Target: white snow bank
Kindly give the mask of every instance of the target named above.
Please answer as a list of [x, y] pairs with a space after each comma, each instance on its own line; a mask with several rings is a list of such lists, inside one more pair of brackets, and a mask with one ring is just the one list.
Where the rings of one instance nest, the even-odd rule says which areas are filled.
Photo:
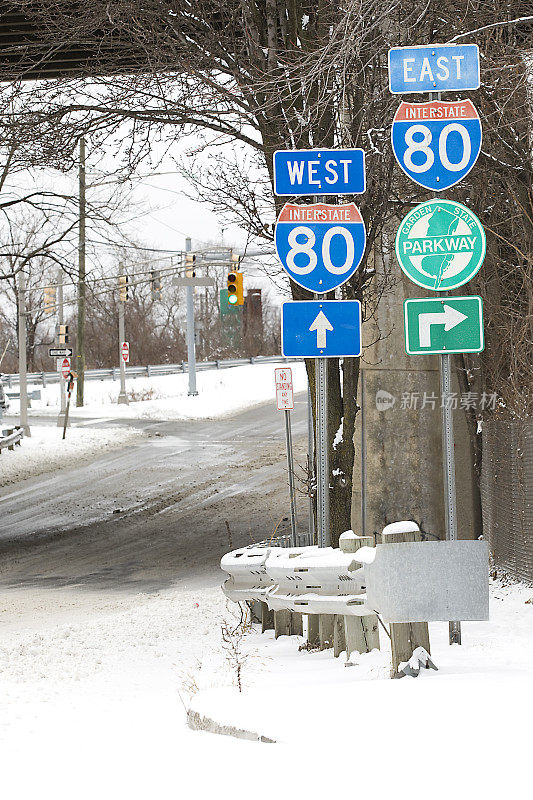
[[[253, 405], [269, 401], [275, 403], [274, 369], [280, 364], [271, 363], [247, 365], [217, 370], [208, 370], [197, 373], [197, 384], [198, 396], [188, 396], [188, 374], [180, 374], [126, 379], [126, 393], [133, 391], [138, 397], [151, 395], [151, 399], [132, 401], [127, 405], [117, 405], [120, 384], [118, 380], [90, 381], [85, 382], [85, 406], [81, 408], [71, 407], [71, 418], [93, 416], [111, 418], [135, 418], [161, 420], [199, 419], [220, 417]], [[46, 414], [57, 415], [60, 395], [58, 384], [43, 387], [33, 387], [41, 390], [41, 400], [32, 401], [31, 414], [39, 415]], [[294, 362], [286, 365], [292, 369], [294, 392], [301, 392], [307, 390], [307, 380], [304, 362]], [[13, 399], [9, 414], [18, 413], [18, 402]]]
[[20, 446], [16, 445], [14, 451], [3, 450], [0, 459], [0, 486], [4, 486], [36, 475], [79, 464], [80, 461], [111, 449], [124, 446], [143, 435], [141, 432], [118, 427], [93, 430], [72, 427], [67, 429], [66, 439], [62, 440], [62, 428], [30, 425], [31, 437], [24, 437]]
[[[533, 664], [533, 588], [492, 586], [491, 623], [463, 623], [463, 646], [448, 646], [448, 624], [431, 624], [431, 656], [440, 671], [422, 671], [417, 679], [389, 680], [390, 655], [387, 636], [381, 636], [383, 650], [354, 656], [354, 665], [346, 669], [344, 657], [333, 658], [332, 651], [300, 652], [301, 637], [273, 637], [273, 633], [260, 634], [258, 627], [244, 637], [243, 694], [234, 687], [234, 673], [222, 648], [220, 623], [232, 617], [214, 577], [205, 575], [200, 586], [182, 585], [151, 594], [92, 593], [82, 589], [29, 589], [1, 592], [0, 691], [0, 744], [3, 791], [6, 797], [27, 798], [110, 798], [255, 798], [304, 796], [310, 800], [352, 792], [374, 798], [410, 795], [410, 766], [416, 765], [417, 784], [434, 800], [450, 797], [450, 781], [444, 780], [453, 756], [453, 797], [490, 799], [529, 797]], [[282, 745], [267, 745], [189, 731], [184, 706], [189, 704], [199, 712], [274, 738]], [[357, 749], [376, 758], [358, 759]]]

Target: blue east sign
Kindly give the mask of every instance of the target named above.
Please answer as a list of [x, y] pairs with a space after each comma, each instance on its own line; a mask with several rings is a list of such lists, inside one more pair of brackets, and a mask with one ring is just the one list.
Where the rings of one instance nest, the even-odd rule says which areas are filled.
[[482, 135], [481, 120], [471, 100], [452, 102], [435, 101], [428, 103], [410, 103], [402, 102], [393, 119], [391, 134], [393, 151], [400, 167], [414, 182], [432, 191], [443, 191], [458, 183], [468, 174], [475, 164], [481, 149]]
[[282, 303], [282, 354], [287, 357], [357, 357], [361, 355], [361, 304], [358, 300], [334, 301], [299, 301]]
[[480, 87], [479, 49], [474, 43], [464, 45], [427, 45], [411, 47], [401, 47], [389, 49], [389, 87], [392, 94], [474, 90]]
[[364, 193], [365, 189], [365, 168], [364, 151], [360, 149], [343, 149], [321, 150], [279, 150], [274, 153], [274, 193], [279, 196], [335, 195]]
[[346, 282], [355, 272], [362, 260], [366, 243], [365, 225], [360, 211], [355, 204], [331, 205], [322, 203], [309, 205], [286, 203], [281, 211], [276, 224], [274, 239], [277, 254], [285, 270], [294, 282], [311, 292], [321, 294], [331, 291]]

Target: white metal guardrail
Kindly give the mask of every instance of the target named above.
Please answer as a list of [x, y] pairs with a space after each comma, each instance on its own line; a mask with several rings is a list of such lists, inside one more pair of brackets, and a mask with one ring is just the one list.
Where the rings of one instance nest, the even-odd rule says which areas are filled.
[[[278, 363], [285, 363], [300, 359], [290, 359], [279, 356], [255, 356], [255, 357], [235, 359], [224, 359], [196, 362], [196, 371], [214, 369], [222, 369], [249, 364]], [[132, 378], [157, 376], [174, 374], [187, 373], [189, 364], [185, 361], [179, 363], [141, 366], [126, 366], [126, 376]], [[120, 367], [91, 369], [85, 371], [85, 380], [104, 380], [108, 379], [119, 380], [120, 376]], [[27, 378], [28, 383], [35, 384], [41, 383], [44, 387], [49, 383], [57, 383], [60, 379], [60, 373], [55, 372], [46, 372], [28, 373]], [[2, 379], [9, 388], [13, 385], [19, 383], [19, 374], [3, 374]]]
[[18, 428], [14, 429], [6, 429], [2, 431], [2, 437], [0, 437], [0, 452], [4, 449], [8, 449], [13, 450], [15, 444], [20, 445], [23, 437], [24, 433], [22, 428]]
[[286, 610], [309, 614], [330, 614], [364, 616], [372, 612], [365, 605], [366, 582], [363, 568], [353, 553], [343, 553], [340, 549], [309, 547], [295, 553], [285, 550], [275, 557], [268, 556], [265, 563], [266, 572], [274, 586], [266, 592], [265, 601], [270, 609], [276, 611]]

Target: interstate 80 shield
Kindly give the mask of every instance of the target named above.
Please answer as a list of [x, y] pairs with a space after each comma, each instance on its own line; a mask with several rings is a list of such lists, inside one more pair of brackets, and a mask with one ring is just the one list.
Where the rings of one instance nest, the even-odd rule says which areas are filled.
[[355, 272], [362, 260], [366, 243], [366, 233], [363, 218], [356, 204], [334, 205], [320, 203], [309, 205], [299, 205], [287, 202], [281, 211], [276, 224], [275, 235], [275, 245], [278, 256], [284, 268], [294, 282], [312, 292], [320, 294], [331, 291], [346, 282]]
[[428, 189], [441, 192], [460, 182], [472, 169], [480, 152], [482, 139], [482, 131], [480, 118], [473, 104], [470, 100], [451, 102], [436, 101], [425, 103], [401, 103], [394, 117], [391, 134], [393, 151], [400, 167], [414, 182]]

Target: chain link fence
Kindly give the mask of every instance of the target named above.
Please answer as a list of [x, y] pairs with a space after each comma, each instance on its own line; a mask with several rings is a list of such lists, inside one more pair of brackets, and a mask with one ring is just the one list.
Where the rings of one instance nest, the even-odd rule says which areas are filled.
[[494, 563], [519, 580], [533, 582], [533, 420], [508, 421], [492, 420], [483, 425], [483, 452], [481, 488], [484, 535], [488, 540]]

